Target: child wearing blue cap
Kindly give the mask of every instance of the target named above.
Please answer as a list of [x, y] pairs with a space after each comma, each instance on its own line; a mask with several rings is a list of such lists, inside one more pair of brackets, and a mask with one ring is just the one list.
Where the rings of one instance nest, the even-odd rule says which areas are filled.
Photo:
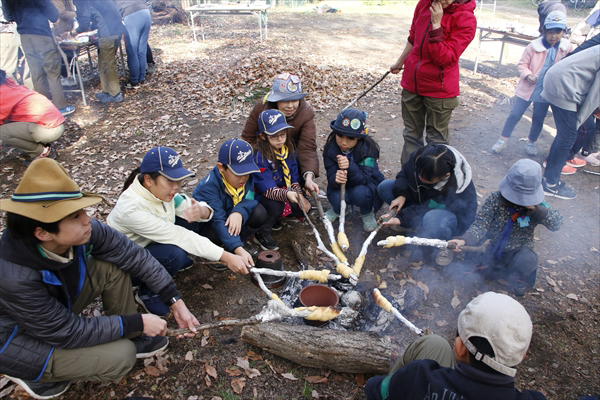
[[210, 222], [202, 225], [201, 234], [207, 237], [214, 243], [223, 244], [226, 250], [242, 257], [252, 264], [252, 259], [258, 256], [258, 251], [247, 241], [253, 233], [263, 226], [267, 219], [267, 213], [264, 207], [255, 199], [254, 186], [252, 174], [260, 171], [254, 160], [252, 146], [242, 139], [232, 139], [227, 141], [221, 146], [217, 164], [208, 175], [194, 189], [193, 198], [200, 202], [206, 202], [213, 210], [213, 217]]
[[[188, 229], [195, 222], [209, 222], [213, 216], [213, 209], [205, 203], [196, 201], [178, 192], [184, 179], [195, 175], [184, 168], [179, 155], [171, 148], [159, 146], [151, 149], [144, 157], [139, 168], [134, 169], [124, 184], [124, 189], [115, 206], [107, 218], [108, 225], [127, 236], [137, 244], [147, 249], [173, 277], [180, 270], [193, 266], [193, 261], [188, 257], [188, 253], [213, 261], [222, 260], [233, 272], [248, 274], [247, 268], [253, 264], [246, 259], [227, 252], [193, 230]], [[136, 298], [149, 312], [162, 316], [168, 314], [169, 310], [149, 288], [142, 284]]]
[[369, 232], [376, 229], [377, 224], [374, 214], [383, 204], [377, 193], [377, 185], [385, 179], [377, 164], [380, 152], [379, 146], [368, 133], [366, 125], [366, 112], [350, 108], [341, 112], [330, 124], [332, 131], [327, 139], [324, 149], [323, 156], [328, 182], [327, 195], [332, 208], [326, 214], [327, 218], [333, 222], [340, 216], [341, 190], [340, 185], [346, 184], [346, 203], [359, 207], [364, 229]]
[[291, 128], [287, 123], [284, 114], [278, 110], [267, 110], [260, 113], [258, 120], [258, 140], [255, 146], [255, 154], [254, 159], [260, 171], [254, 175], [254, 181], [257, 198], [267, 211], [268, 216], [264, 226], [254, 234], [254, 241], [265, 250], [279, 250], [278, 245], [271, 236], [271, 231], [279, 216], [303, 216], [301, 206], [308, 212], [311, 208], [310, 204], [301, 193], [299, 178], [298, 166], [294, 154], [294, 144], [286, 129]]

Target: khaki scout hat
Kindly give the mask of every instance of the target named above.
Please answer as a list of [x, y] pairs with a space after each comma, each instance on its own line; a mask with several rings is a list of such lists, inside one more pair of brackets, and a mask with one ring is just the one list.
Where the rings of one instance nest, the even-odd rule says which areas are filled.
[[71, 214], [83, 208], [100, 202], [104, 199], [99, 195], [92, 193], [82, 193], [77, 185], [70, 177], [65, 169], [53, 159], [44, 158], [33, 161], [27, 169], [20, 183], [11, 198], [0, 200], [0, 210], [17, 214], [45, 223], [50, 223], [58, 221]]

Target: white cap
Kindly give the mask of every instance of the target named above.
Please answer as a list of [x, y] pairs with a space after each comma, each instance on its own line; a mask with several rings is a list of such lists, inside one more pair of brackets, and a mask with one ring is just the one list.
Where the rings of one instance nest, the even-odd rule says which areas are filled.
[[[525, 308], [518, 302], [509, 296], [493, 292], [487, 292], [474, 298], [460, 314], [458, 320], [458, 330], [459, 336], [469, 351], [476, 359], [481, 361], [493, 369], [503, 374], [514, 377], [517, 370], [513, 368], [521, 362], [530, 344], [532, 333], [532, 322]], [[495, 356], [490, 357], [479, 352], [469, 339], [475, 336], [487, 339], [493, 349]]]

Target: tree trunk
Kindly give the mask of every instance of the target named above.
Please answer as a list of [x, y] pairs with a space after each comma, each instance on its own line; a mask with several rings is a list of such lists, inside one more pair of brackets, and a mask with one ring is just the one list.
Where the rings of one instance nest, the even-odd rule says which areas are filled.
[[316, 328], [308, 326], [283, 324], [279, 323], [265, 323], [257, 325], [243, 327], [241, 337], [244, 342], [260, 347], [267, 351], [306, 367], [310, 367], [328, 369], [346, 373], [368, 373], [385, 374], [389, 372], [390, 364], [391, 344], [373, 333], [341, 331]]

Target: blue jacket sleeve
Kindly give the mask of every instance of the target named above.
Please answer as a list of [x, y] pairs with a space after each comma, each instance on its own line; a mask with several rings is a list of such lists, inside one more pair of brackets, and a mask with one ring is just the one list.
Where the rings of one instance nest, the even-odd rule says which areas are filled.
[[295, 183], [299, 183], [299, 171], [298, 164], [296, 158], [296, 152], [288, 157], [286, 161], [290, 169], [292, 184]]

